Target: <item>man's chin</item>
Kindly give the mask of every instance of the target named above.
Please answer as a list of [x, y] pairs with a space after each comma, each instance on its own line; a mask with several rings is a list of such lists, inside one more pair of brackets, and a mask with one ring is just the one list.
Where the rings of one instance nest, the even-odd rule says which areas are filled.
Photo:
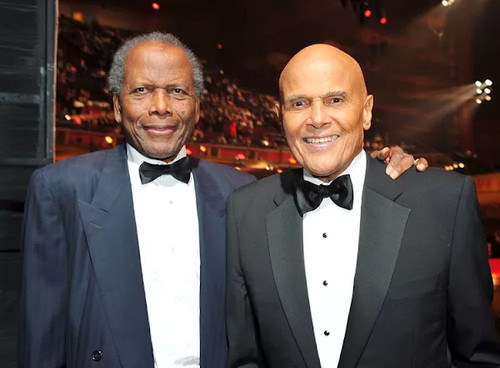
[[141, 152], [143, 155], [149, 158], [162, 161], [169, 162], [173, 160], [177, 155], [180, 151], [180, 147], [178, 150], [156, 150], [152, 149]]

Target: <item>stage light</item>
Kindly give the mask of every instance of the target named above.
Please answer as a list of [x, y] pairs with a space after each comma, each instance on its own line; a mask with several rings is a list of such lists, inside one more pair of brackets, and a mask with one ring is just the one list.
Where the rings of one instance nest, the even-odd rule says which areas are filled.
[[159, 10], [160, 8], [160, 7], [159, 3], [155, 2], [154, 1], [151, 5], [154, 10]]
[[293, 164], [297, 164], [297, 162], [295, 158], [291, 157], [289, 160], [290, 163]]
[[461, 162], [458, 164], [459, 168], [463, 169], [464, 167], [465, 169], [465, 164]]
[[489, 95], [492, 93], [492, 89], [493, 82], [489, 79], [487, 79], [483, 82], [482, 82], [478, 80], [475, 82], [476, 90], [476, 102], [477, 104], [481, 104], [483, 100], [489, 101], [493, 98]]
[[243, 153], [239, 153], [236, 155], [236, 159], [241, 160], [245, 160], [246, 158], [246, 157]]
[[186, 147], [186, 155], [191, 155], [192, 154], [192, 150]]
[[[350, 1], [352, 9], [362, 24], [374, 15], [375, 12], [376, 18], [381, 24], [386, 24], [387, 20], [384, 9], [382, 5], [382, 0], [352, 0]], [[343, 6], [346, 8], [349, 0], [341, 0]]]
[[200, 151], [202, 152], [206, 152], [207, 151], [207, 147], [203, 145], [200, 146]]
[[108, 144], [112, 144], [113, 142], [113, 138], [111, 136], [107, 136], [106, 135], [105, 140]]

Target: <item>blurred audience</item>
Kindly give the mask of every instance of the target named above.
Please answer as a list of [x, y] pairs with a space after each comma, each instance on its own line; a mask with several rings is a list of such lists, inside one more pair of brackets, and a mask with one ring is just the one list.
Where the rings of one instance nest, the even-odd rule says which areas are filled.
[[[61, 128], [71, 128], [102, 132], [120, 132], [121, 128], [114, 120], [111, 103], [111, 96], [108, 90], [106, 76], [110, 66], [113, 53], [124, 40], [138, 33], [102, 26], [95, 22], [89, 24], [83, 23], [61, 16], [59, 20], [57, 75], [56, 125]], [[218, 144], [259, 147], [266, 148], [286, 147], [286, 143], [281, 133], [280, 125], [274, 109], [277, 97], [239, 87], [236, 81], [225, 75], [223, 70], [204, 64], [205, 89], [201, 97], [201, 113], [200, 120], [192, 136], [192, 141]], [[379, 136], [372, 142], [368, 139], [366, 145], [367, 149], [383, 146]]]

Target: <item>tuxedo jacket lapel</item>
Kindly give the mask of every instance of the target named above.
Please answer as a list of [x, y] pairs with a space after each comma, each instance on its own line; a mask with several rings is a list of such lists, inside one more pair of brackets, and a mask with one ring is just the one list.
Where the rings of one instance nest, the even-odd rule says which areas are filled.
[[282, 175], [282, 179], [286, 182], [282, 185], [287, 189], [288, 194], [280, 190], [275, 197], [277, 208], [266, 216], [267, 235], [274, 278], [283, 309], [297, 344], [308, 367], [319, 367], [320, 363], [315, 342], [313, 327], [309, 306], [302, 241], [302, 218], [296, 208], [293, 196], [289, 193], [298, 172], [292, 172]]
[[225, 245], [226, 223], [226, 201], [216, 178], [217, 172], [212, 172], [205, 167], [204, 162], [197, 159], [191, 158], [195, 183], [199, 230], [200, 248], [200, 344], [200, 360], [201, 366], [224, 366], [227, 351], [220, 348], [225, 345], [226, 338], [225, 329], [224, 306], [225, 284]]
[[385, 165], [368, 158], [367, 169], [362, 202], [358, 256], [351, 307], [339, 367], [355, 367], [365, 346], [385, 298], [392, 277], [410, 210], [393, 202], [401, 193], [396, 181], [392, 181], [385, 173]]
[[94, 273], [101, 293], [105, 311], [118, 354], [122, 361], [133, 366], [153, 366], [152, 350], [142, 275], [131, 188], [124, 146], [120, 146], [108, 153], [92, 203], [78, 202]]

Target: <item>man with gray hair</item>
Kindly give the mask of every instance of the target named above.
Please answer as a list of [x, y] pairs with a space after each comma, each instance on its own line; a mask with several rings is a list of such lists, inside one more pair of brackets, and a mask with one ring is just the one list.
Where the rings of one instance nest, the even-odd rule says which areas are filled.
[[115, 54], [109, 77], [113, 98], [115, 118], [124, 128], [126, 143], [109, 150], [96, 152], [64, 160], [36, 171], [33, 175], [27, 199], [23, 235], [24, 267], [20, 340], [20, 366], [25, 367], [172, 367], [223, 367], [226, 355], [226, 340], [224, 318], [225, 250], [225, 214], [226, 198], [232, 190], [253, 180], [252, 176], [223, 165], [187, 157], [185, 144], [199, 118], [199, 98], [203, 88], [203, 78], [200, 63], [192, 51], [170, 34], [152, 33], [137, 37], [125, 43]]
[[[126, 142], [110, 150], [96, 152], [64, 160], [36, 171], [32, 177], [26, 204], [23, 237], [24, 261], [19, 363], [23, 367], [51, 368], [58, 367], [194, 367], [219, 368], [225, 366], [227, 348], [224, 322], [226, 199], [234, 189], [255, 180], [252, 176], [223, 165], [187, 157], [185, 144], [198, 120], [203, 79], [200, 65], [193, 52], [170, 34], [152, 33], [137, 37], [125, 43], [115, 54], [109, 77], [113, 99], [115, 120], [123, 125]], [[408, 167], [408, 155], [401, 165]]]

